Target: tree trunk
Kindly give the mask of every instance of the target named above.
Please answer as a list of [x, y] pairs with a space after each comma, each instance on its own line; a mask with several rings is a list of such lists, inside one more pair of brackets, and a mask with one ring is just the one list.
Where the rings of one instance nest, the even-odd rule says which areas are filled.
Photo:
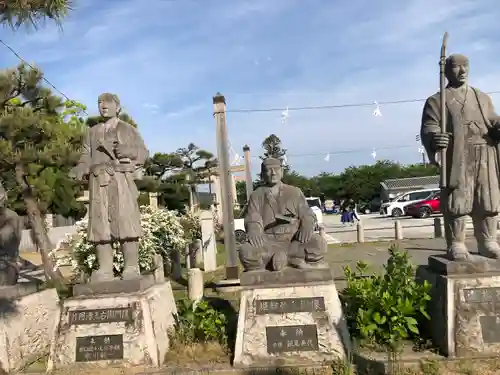
[[18, 164], [15, 169], [16, 175], [16, 180], [21, 189], [23, 198], [26, 208], [28, 219], [30, 224], [33, 241], [36, 247], [40, 252], [43, 264], [44, 272], [47, 280], [62, 280], [62, 275], [59, 270], [54, 270], [54, 263], [49, 254], [53, 249], [53, 247], [46, 231], [42, 215], [35, 197], [31, 188], [27, 181], [23, 164]]

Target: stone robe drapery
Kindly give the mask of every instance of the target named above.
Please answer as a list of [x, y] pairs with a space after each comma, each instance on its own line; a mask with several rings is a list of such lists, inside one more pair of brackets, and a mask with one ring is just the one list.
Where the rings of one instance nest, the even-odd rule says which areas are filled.
[[[276, 197], [272, 195], [269, 187], [258, 187], [251, 195], [249, 201], [245, 218], [245, 227], [248, 234], [263, 234], [271, 239], [290, 242], [301, 226], [308, 230], [314, 230], [315, 215], [308, 205], [304, 195], [300, 189], [290, 185], [282, 184]], [[283, 220], [285, 216], [290, 222]]]
[[[138, 239], [142, 234], [139, 208], [137, 200], [139, 193], [134, 180], [140, 179], [140, 168], [148, 158], [148, 151], [140, 134], [133, 126], [120, 120], [112, 119], [105, 123], [97, 124], [88, 130], [88, 135], [83, 154], [77, 167], [85, 174], [89, 176], [89, 211], [88, 240], [93, 243], [105, 243], [115, 240], [131, 240]], [[130, 159], [130, 163], [121, 162], [115, 157], [113, 147], [114, 142], [126, 146], [125, 155], [121, 156]], [[108, 127], [110, 121], [117, 121], [115, 126]]]
[[[488, 130], [491, 126], [491, 120], [497, 117], [490, 98], [485, 94], [475, 88], [469, 87], [464, 104], [459, 98], [455, 97], [455, 90], [447, 88], [446, 93], [447, 120], [446, 131], [451, 134], [449, 146], [446, 151], [447, 183], [446, 195], [441, 203], [446, 205], [443, 209], [453, 215], [470, 215], [475, 208], [480, 209], [485, 212], [494, 213], [498, 212], [500, 204], [499, 171], [498, 165], [499, 149], [498, 144], [490, 139], [487, 134]], [[439, 92], [427, 99], [423, 111], [421, 131], [421, 139], [431, 162], [436, 164], [436, 153], [432, 148], [432, 133], [441, 133], [440, 122], [440, 96]]]

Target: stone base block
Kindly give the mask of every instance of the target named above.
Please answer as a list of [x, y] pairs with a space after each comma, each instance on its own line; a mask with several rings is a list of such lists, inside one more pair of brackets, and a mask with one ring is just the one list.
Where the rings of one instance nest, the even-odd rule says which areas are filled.
[[48, 370], [58, 369], [76, 364], [97, 366], [101, 367], [114, 366], [130, 367], [135, 366], [159, 366], [163, 363], [165, 355], [169, 349], [169, 341], [168, 332], [174, 325], [174, 316], [177, 312], [170, 281], [151, 286], [148, 290], [129, 293], [80, 296], [64, 300], [53, 328], [55, 333], [51, 346]]
[[[294, 283], [277, 287], [258, 285], [252, 288], [248, 285], [241, 293], [240, 305], [234, 362], [234, 366], [242, 368], [282, 366], [312, 366], [347, 359], [351, 346], [350, 339], [337, 291], [331, 276], [329, 282]], [[305, 272], [316, 272], [311, 269]], [[299, 270], [302, 275], [305, 270]]]
[[420, 271], [419, 278], [427, 280], [433, 285], [432, 294], [432, 300], [429, 305], [431, 320], [428, 324], [434, 341], [445, 355], [452, 357], [486, 357], [497, 356], [500, 351], [500, 272], [495, 261], [490, 262], [486, 259], [475, 259], [471, 264], [450, 261], [442, 257], [429, 257], [429, 267]]
[[[11, 372], [18, 371], [26, 365], [47, 354], [48, 354], [53, 333], [53, 320], [59, 310], [59, 299], [56, 289], [47, 289], [27, 294], [30, 287], [23, 282], [23, 286], [16, 286], [0, 287], [0, 371]], [[35, 290], [40, 286], [33, 284], [31, 288]], [[14, 295], [19, 297], [9, 298]]]
[[153, 274], [146, 274], [135, 280], [122, 280], [118, 279], [110, 281], [91, 283], [77, 284], [73, 286], [73, 296], [90, 296], [106, 294], [128, 293], [145, 291], [157, 282]]

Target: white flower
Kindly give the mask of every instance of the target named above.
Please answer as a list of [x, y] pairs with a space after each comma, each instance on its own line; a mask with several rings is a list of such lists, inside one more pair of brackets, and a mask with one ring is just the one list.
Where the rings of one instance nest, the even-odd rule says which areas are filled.
[[[192, 233], [186, 233], [182, 223], [189, 222], [195, 229], [199, 223], [199, 217], [190, 214], [183, 217], [176, 212], [163, 209], [155, 209], [149, 206], [143, 206], [141, 209], [141, 223], [143, 235], [139, 242], [139, 264], [142, 271], [147, 271], [151, 270], [154, 264], [154, 256], [159, 253], [165, 259], [170, 259], [173, 250], [183, 253], [187, 243], [191, 242], [194, 238], [192, 236], [194, 232], [197, 234], [197, 229], [193, 230]], [[82, 220], [77, 223], [77, 233], [71, 237], [70, 244], [73, 250], [71, 256], [67, 257], [61, 257], [58, 266], [65, 265], [71, 265], [75, 274], [79, 274], [90, 275], [93, 269], [98, 269], [96, 253], [95, 247], [87, 241], [87, 230], [88, 220]], [[113, 265], [116, 273], [120, 273], [123, 268], [123, 256], [120, 251], [118, 243], [113, 243], [113, 249], [114, 261]]]

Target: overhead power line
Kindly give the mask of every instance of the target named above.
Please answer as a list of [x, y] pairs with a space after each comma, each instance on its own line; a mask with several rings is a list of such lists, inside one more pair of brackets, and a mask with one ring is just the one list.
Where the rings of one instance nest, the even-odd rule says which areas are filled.
[[[36, 68], [29, 63], [17, 52], [9, 45], [4, 41], [0, 38], [0, 43], [3, 45], [13, 54], [23, 63], [32, 69], [35, 70]], [[51, 82], [45, 76], [42, 76], [43, 81], [47, 84], [59, 94], [64, 98], [69, 101], [72, 100], [65, 94], [60, 90]], [[83, 113], [88, 116], [88, 113], [84, 110], [83, 109]]]
[[[366, 102], [361, 102], [359, 103], [335, 104], [330, 105], [312, 106], [297, 107], [275, 108], [266, 108], [244, 109], [230, 109], [226, 110], [226, 113], [245, 113], [268, 112], [299, 111], [316, 110], [337, 109], [342, 108], [365, 107], [374, 107], [375, 103], [373, 102], [368, 103]], [[420, 102], [424, 102], [428, 99], [424, 98], [417, 98], [413, 99], [409, 99], [389, 101], [384, 101], [376, 102], [377, 105], [391, 105], [413, 103]], [[488, 95], [500, 94], [500, 90], [495, 91], [487, 92]]]

